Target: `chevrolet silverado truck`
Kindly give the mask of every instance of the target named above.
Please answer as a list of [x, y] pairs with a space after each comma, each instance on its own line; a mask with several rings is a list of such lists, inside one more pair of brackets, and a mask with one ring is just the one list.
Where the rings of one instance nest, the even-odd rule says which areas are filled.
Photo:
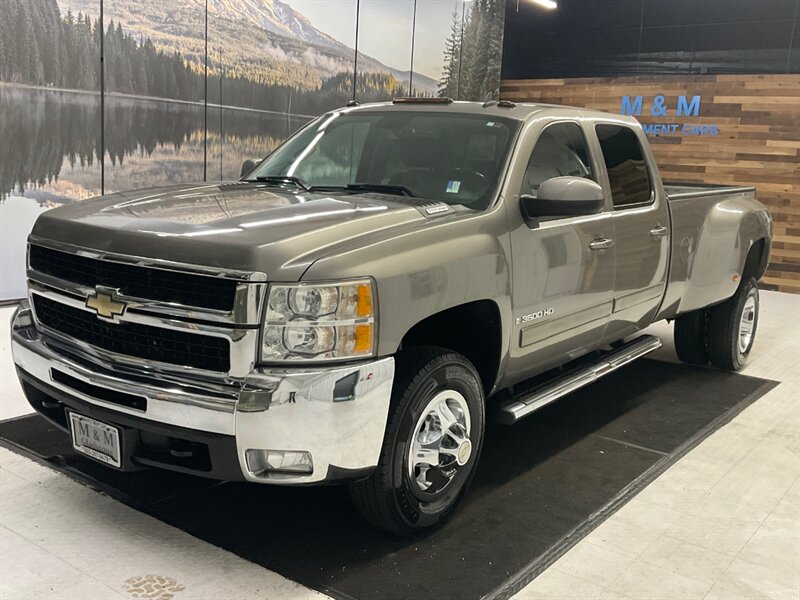
[[19, 378], [33, 408], [67, 433], [75, 450], [112, 468], [126, 471], [153, 467], [225, 480], [284, 485], [348, 482], [355, 505], [371, 524], [408, 536], [444, 522], [464, 495], [479, 459], [487, 417], [508, 425], [662, 345], [658, 338], [638, 333], [658, 320], [674, 320], [677, 355], [687, 363], [737, 371], [753, 348], [760, 304], [756, 282], [766, 269], [771, 243], [771, 218], [752, 188], [697, 184], [663, 185], [642, 127], [633, 118], [562, 106], [399, 98], [390, 103], [348, 106], [316, 118], [258, 163], [246, 161], [240, 181], [188, 184], [112, 194], [43, 212], [30, 235], [27, 258], [28, 296], [12, 318], [12, 347]]

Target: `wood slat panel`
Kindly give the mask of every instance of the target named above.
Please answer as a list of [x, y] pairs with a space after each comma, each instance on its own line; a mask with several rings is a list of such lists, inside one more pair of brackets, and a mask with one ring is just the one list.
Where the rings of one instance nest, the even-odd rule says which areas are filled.
[[[800, 74], [784, 75], [666, 76], [524, 80], [505, 80], [501, 86], [501, 98], [521, 102], [542, 102], [583, 107], [619, 113], [623, 96], [644, 96], [643, 109], [640, 119], [643, 123], [681, 123], [719, 126], [718, 136], [649, 136], [664, 179], [755, 186], [762, 202], [770, 208], [774, 219], [774, 243], [768, 271], [762, 281], [762, 287], [800, 294]], [[679, 95], [690, 98], [701, 95], [700, 117], [673, 116]], [[652, 116], [648, 109], [656, 94], [664, 95], [671, 110], [667, 117]]]

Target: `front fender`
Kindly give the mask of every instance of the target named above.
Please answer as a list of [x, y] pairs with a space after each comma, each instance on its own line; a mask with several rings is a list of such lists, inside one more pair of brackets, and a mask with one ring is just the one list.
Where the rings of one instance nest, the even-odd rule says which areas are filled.
[[371, 276], [376, 280], [378, 295], [378, 356], [389, 356], [396, 353], [405, 334], [415, 325], [430, 316], [466, 303], [482, 300], [492, 300], [498, 305], [502, 326], [502, 350], [508, 349], [511, 326], [507, 321], [511, 312], [510, 250], [507, 227], [503, 214], [499, 209], [477, 215], [456, 215], [422, 223], [398, 235], [345, 249], [315, 261], [303, 276], [302, 281], [327, 280]]

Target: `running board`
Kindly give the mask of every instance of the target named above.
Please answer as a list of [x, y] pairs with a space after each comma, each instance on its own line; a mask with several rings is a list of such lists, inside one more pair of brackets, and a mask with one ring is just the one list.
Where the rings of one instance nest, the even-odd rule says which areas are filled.
[[656, 336], [644, 335], [616, 349], [609, 351], [592, 364], [578, 368], [543, 384], [531, 391], [525, 392], [504, 402], [495, 413], [495, 420], [502, 424], [511, 425], [558, 399], [574, 391], [591, 383], [633, 361], [661, 347], [663, 342]]

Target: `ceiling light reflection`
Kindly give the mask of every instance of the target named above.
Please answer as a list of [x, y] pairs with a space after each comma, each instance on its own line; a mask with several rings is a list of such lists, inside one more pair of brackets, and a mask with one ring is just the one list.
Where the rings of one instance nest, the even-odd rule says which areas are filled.
[[247, 228], [252, 228], [304, 221], [321, 217], [338, 215], [351, 214], [362, 212], [371, 212], [387, 210], [388, 207], [382, 206], [370, 206], [356, 209], [351, 208], [320, 211], [307, 214], [282, 217], [247, 223], [242, 223], [240, 227]]
[[529, 0], [533, 3], [539, 6], [548, 10], [554, 10], [559, 6], [555, 0]]

